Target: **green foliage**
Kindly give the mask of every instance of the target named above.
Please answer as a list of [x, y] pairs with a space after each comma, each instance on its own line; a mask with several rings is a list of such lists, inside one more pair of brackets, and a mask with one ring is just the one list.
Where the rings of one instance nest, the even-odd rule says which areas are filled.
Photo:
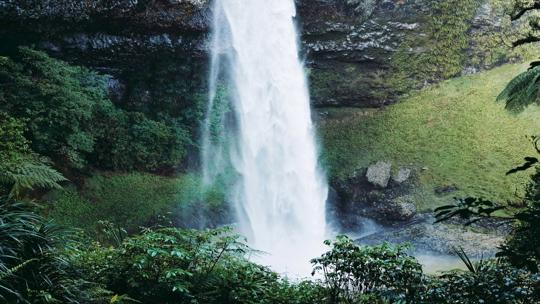
[[125, 112], [115, 108], [112, 103], [96, 108], [94, 126], [96, 138], [95, 152], [90, 156], [92, 163], [101, 168], [117, 170], [125, 170], [158, 171], [177, 167], [186, 154], [186, 146], [190, 141], [189, 135], [178, 122], [173, 120], [155, 121], [146, 118], [144, 114], [133, 112]]
[[422, 39], [415, 35], [404, 41], [393, 58], [393, 63], [399, 72], [403, 72], [405, 77], [413, 80], [412, 86], [419, 84], [446, 79], [457, 75], [461, 72], [465, 58], [465, 50], [469, 44], [469, 37], [467, 33], [470, 27], [470, 22], [478, 5], [478, 0], [431, 0], [429, 13], [425, 27], [428, 34]]
[[123, 170], [137, 169], [147, 171], [156, 171], [177, 167], [186, 155], [186, 146], [190, 144], [190, 135], [180, 120], [165, 118], [158, 121], [152, 120], [142, 113], [124, 111], [115, 107], [107, 97], [107, 76], [100, 75], [82, 67], [71, 66], [61, 61], [50, 58], [46, 54], [26, 48], [21, 48], [12, 58], [0, 57], [0, 110], [15, 118], [25, 120], [27, 129], [26, 134], [34, 151], [51, 158], [64, 168], [84, 169], [88, 164], [106, 169]]
[[68, 162], [72, 166], [80, 168], [84, 165], [85, 156], [92, 151], [94, 144], [94, 138], [90, 131], [93, 105], [104, 101], [105, 89], [105, 83], [103, 78], [82, 68], [72, 67], [62, 62], [53, 59], [42, 53], [26, 48], [21, 48], [17, 58], [13, 60], [3, 58], [0, 65], [1, 109], [15, 117], [28, 119], [28, 131], [33, 149], [40, 154]]
[[463, 199], [456, 198], [456, 204], [443, 206], [439, 207], [434, 210], [436, 213], [436, 219], [435, 223], [446, 221], [454, 217], [460, 217], [469, 221], [464, 225], [470, 225], [481, 220], [482, 219], [491, 217], [496, 212], [505, 208], [506, 207], [481, 198], [468, 197]]
[[98, 175], [86, 180], [83, 187], [78, 192], [71, 190], [64, 190], [58, 192], [50, 198], [51, 206], [48, 215], [63, 225], [83, 228], [90, 232], [99, 233], [101, 229], [99, 221], [109, 221], [118, 227], [122, 227], [131, 233], [138, 231], [141, 226], [148, 227], [158, 225], [170, 225], [170, 221], [175, 221], [180, 226], [198, 226], [195, 216], [199, 214], [206, 215], [210, 218], [217, 218], [225, 215], [224, 197], [220, 189], [214, 188], [206, 190], [202, 189], [200, 178], [194, 175], [184, 175], [177, 178], [170, 178], [140, 173], [124, 174]]
[[[501, 105], [495, 103], [496, 96], [514, 75], [518, 74], [524, 65], [508, 65], [479, 74], [453, 79], [413, 94], [398, 104], [389, 106], [382, 110], [348, 109], [325, 109], [326, 117], [320, 124], [319, 133], [322, 137], [323, 155], [331, 179], [350, 177], [356, 171], [380, 160], [391, 161], [396, 166], [417, 167], [419, 175], [418, 186], [413, 194], [419, 210], [429, 210], [452, 201], [454, 196], [475, 196], [498, 202], [516, 200], [516, 194], [523, 196], [530, 174], [525, 172], [503, 178], [505, 173], [526, 155], [535, 153], [526, 135], [540, 133], [539, 109], [534, 107], [528, 109], [518, 116], [510, 116]], [[442, 185], [455, 185], [458, 190], [446, 196], [437, 196], [433, 190]]]
[[73, 256], [73, 261], [86, 279], [102, 283], [112, 290], [120, 294], [126, 294], [144, 303], [203, 303], [207, 304], [230, 303], [263, 304], [283, 303], [298, 304], [318, 303], [314, 297], [318, 295], [316, 285], [307, 282], [293, 285], [281, 279], [274, 273], [264, 267], [248, 262], [243, 255], [249, 250], [228, 228], [203, 231], [166, 228], [146, 231], [141, 235], [129, 238], [118, 248], [104, 248], [95, 244]]
[[44, 303], [77, 303], [81, 300], [91, 298], [90, 291], [93, 287], [89, 284], [71, 276], [69, 272], [69, 264], [57, 250], [67, 240], [68, 232], [36, 215], [34, 205], [25, 202], [15, 201], [1, 197], [0, 202], [0, 252], [0, 302], [7, 303], [39, 304]]
[[520, 74], [513, 79], [500, 94], [497, 99], [499, 101], [504, 101], [508, 110], [515, 112], [521, 112], [528, 106], [534, 103], [540, 103], [540, 67], [536, 66], [532, 66], [527, 71]]
[[314, 272], [322, 273], [328, 293], [329, 303], [365, 303], [367, 297], [374, 296], [387, 300], [412, 302], [422, 290], [423, 275], [421, 266], [416, 259], [406, 253], [407, 247], [401, 246], [393, 247], [387, 244], [371, 247], [359, 246], [346, 236], [339, 236], [335, 242], [326, 241], [327, 245], [331, 246], [331, 250], [320, 257], [312, 260], [314, 267]]
[[472, 304], [483, 303], [497, 304], [516, 303], [535, 303], [539, 296], [540, 276], [534, 275], [522, 270], [514, 268], [508, 265], [491, 261], [482, 261], [476, 265], [476, 269], [474, 272], [468, 271], [455, 271], [446, 273], [435, 279], [431, 280], [423, 303], [439, 304], [454, 303]]
[[[511, 235], [501, 247], [501, 251], [497, 255], [514, 266], [526, 269], [529, 271], [536, 273], [540, 272], [540, 225], [538, 224], [540, 221], [540, 169], [536, 167], [536, 172], [532, 177], [525, 196], [525, 208], [516, 212], [511, 216], [507, 218], [516, 222], [514, 229]], [[464, 199], [459, 199], [457, 204], [444, 206], [436, 209], [436, 213], [437, 222], [445, 221], [454, 217], [460, 217], [468, 220], [467, 225], [493, 216], [493, 213], [499, 210], [509, 208], [483, 199], [475, 198], [468, 198]], [[531, 157], [525, 157], [526, 163], [508, 171], [507, 175], [513, 174], [531, 169], [534, 165], [538, 163], [538, 159]], [[540, 154], [539, 137], [533, 137], [533, 142], [536, 151]]]
[[50, 167], [46, 159], [39, 157], [30, 150], [28, 142], [24, 136], [24, 124], [20, 121], [7, 115], [7, 114], [0, 112], [0, 186], [4, 186], [11, 197], [17, 197], [22, 195], [24, 191], [36, 188], [60, 188], [59, 182], [66, 180], [60, 173]]
[[536, 172], [533, 176], [525, 198], [527, 205], [526, 209], [517, 213], [514, 218], [518, 221], [512, 234], [502, 247], [501, 256], [507, 258], [512, 265], [524, 268], [536, 273], [540, 273], [540, 168]]

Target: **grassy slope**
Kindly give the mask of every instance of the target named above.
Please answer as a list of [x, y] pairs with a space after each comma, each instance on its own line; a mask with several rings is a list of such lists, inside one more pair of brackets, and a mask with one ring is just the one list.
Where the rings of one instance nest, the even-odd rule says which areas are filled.
[[173, 178], [165, 177], [144, 173], [121, 174], [117, 173], [102, 173], [87, 179], [83, 187], [77, 191], [73, 189], [55, 191], [49, 195], [50, 204], [46, 214], [63, 225], [82, 228], [92, 231], [99, 227], [98, 220], [108, 220], [131, 232], [156, 220], [159, 216], [168, 217], [169, 213], [174, 212], [178, 215], [185, 215], [187, 221], [194, 220], [186, 225], [193, 224], [195, 219], [189, 219], [189, 212], [207, 210], [219, 212], [223, 209], [223, 195], [218, 188], [202, 191], [201, 181], [200, 177], [194, 174], [186, 174]]
[[[356, 168], [364, 167], [378, 160], [392, 161], [395, 166], [413, 166], [421, 169], [419, 190], [416, 195], [419, 207], [425, 210], [446, 202], [454, 196], [479, 196], [500, 201], [513, 200], [516, 192], [521, 193], [528, 178], [525, 173], [506, 177], [505, 172], [521, 162], [524, 156], [533, 155], [532, 147], [526, 135], [540, 134], [540, 108], [531, 108], [518, 116], [507, 113], [501, 104], [495, 103], [495, 98], [512, 77], [525, 70], [526, 64], [504, 66], [481, 74], [453, 79], [413, 94], [402, 102], [382, 110], [338, 109], [326, 109], [327, 118], [321, 122], [320, 131], [324, 148], [324, 157], [331, 177], [344, 177], [353, 173]], [[435, 186], [454, 185], [460, 189], [446, 197], [437, 197], [434, 193]]]

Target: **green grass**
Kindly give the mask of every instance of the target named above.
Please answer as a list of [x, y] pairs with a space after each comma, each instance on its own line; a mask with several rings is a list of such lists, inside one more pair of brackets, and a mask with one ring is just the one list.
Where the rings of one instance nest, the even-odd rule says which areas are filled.
[[[418, 169], [420, 185], [415, 196], [421, 210], [427, 210], [451, 200], [453, 196], [477, 196], [499, 201], [515, 200], [517, 195], [521, 195], [528, 180], [527, 172], [505, 177], [505, 172], [521, 163], [525, 156], [534, 155], [533, 147], [526, 136], [540, 134], [540, 108], [533, 107], [518, 115], [513, 115], [504, 110], [504, 105], [495, 102], [496, 97], [513, 77], [527, 68], [526, 64], [516, 64], [501, 67], [476, 75], [452, 79], [412, 94], [401, 102], [381, 110], [345, 109], [326, 109], [327, 117], [319, 124], [323, 145], [323, 158], [331, 178], [345, 178], [357, 170], [379, 160], [391, 161], [395, 166], [412, 166]], [[439, 197], [434, 194], [434, 188], [446, 185], [455, 185], [459, 190], [445, 197]]]
[[136, 232], [139, 227], [157, 224], [164, 220], [171, 220], [170, 213], [187, 212], [192, 209], [200, 210], [206, 208], [216, 210], [223, 207], [224, 198], [219, 189], [202, 190], [200, 177], [193, 174], [187, 174], [172, 178], [143, 173], [132, 173], [130, 174], [104, 174], [94, 176], [86, 180], [82, 188], [78, 190], [72, 189], [60, 190], [53, 193], [49, 199], [51, 203], [46, 211], [48, 216], [65, 226], [82, 228], [92, 233], [98, 228], [98, 221], [103, 220], [109, 221], [131, 232]]

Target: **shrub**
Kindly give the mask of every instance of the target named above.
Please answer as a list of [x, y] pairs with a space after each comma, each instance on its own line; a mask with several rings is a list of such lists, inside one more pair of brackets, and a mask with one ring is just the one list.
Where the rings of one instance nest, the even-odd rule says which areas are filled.
[[181, 124], [171, 118], [160, 122], [148, 119], [143, 113], [125, 112], [115, 108], [111, 103], [96, 108], [95, 115], [94, 132], [97, 138], [95, 152], [91, 155], [92, 163], [101, 168], [117, 170], [127, 170], [158, 171], [179, 166], [186, 154], [186, 146], [191, 143], [188, 133]]
[[474, 271], [458, 271], [448, 272], [436, 279], [432, 280], [428, 287], [428, 291], [425, 299], [423, 303], [430, 303], [434, 304], [441, 303], [456, 303], [471, 304], [484, 303], [495, 304], [518, 303], [534, 303], [538, 298], [540, 289], [540, 276], [531, 274], [523, 270], [518, 269], [502, 263], [498, 263], [494, 261], [484, 261], [479, 263]]
[[190, 144], [190, 134], [179, 119], [172, 119], [167, 116], [158, 121], [149, 119], [145, 114], [125, 111], [114, 106], [107, 96], [107, 86], [108, 76], [98, 74], [82, 67], [71, 66], [61, 61], [50, 58], [46, 54], [27, 48], [21, 48], [12, 58], [0, 57], [0, 109], [16, 119], [25, 119], [27, 130], [26, 134], [34, 151], [51, 158], [63, 167], [80, 169], [85, 168], [88, 164], [106, 169], [123, 170], [139, 169], [145, 171], [154, 171], [178, 167], [186, 153], [186, 146]]
[[409, 303], [418, 296], [422, 290], [423, 276], [421, 266], [414, 257], [407, 255], [406, 251], [407, 247], [401, 246], [393, 247], [387, 244], [371, 247], [356, 245], [352, 240], [345, 236], [339, 236], [335, 242], [325, 241], [327, 245], [331, 246], [331, 250], [320, 257], [312, 260], [314, 267], [314, 272], [322, 273], [327, 290], [330, 303], [366, 303], [367, 299], [377, 298], [398, 301], [405, 301]]
[[30, 150], [28, 142], [24, 136], [24, 123], [4, 113], [0, 112], [0, 195], [7, 194], [12, 197], [17, 197], [23, 194], [23, 191], [31, 190], [37, 187], [42, 188], [60, 188], [59, 182], [66, 180], [60, 173], [50, 167], [47, 160], [37, 155]]
[[297, 304], [320, 303], [313, 298], [318, 295], [316, 284], [306, 282], [295, 285], [281, 279], [277, 275], [266, 268], [247, 261], [244, 255], [250, 250], [227, 228], [202, 231], [167, 228], [155, 230], [147, 230], [140, 235], [128, 239], [118, 248], [105, 248], [94, 245], [87, 251], [82, 251], [72, 259], [86, 279], [102, 283], [115, 292], [125, 294], [144, 303], [203, 303], [207, 304], [220, 303], [272, 304], [277, 303]]
[[[35, 206], [30, 203], [8, 199], [1, 197], [0, 202], [0, 261], [0, 302], [7, 303], [39, 304], [44, 303], [80, 303], [83, 299], [90, 300], [96, 295], [102, 294], [91, 284], [69, 275], [69, 265], [66, 260], [57, 250], [64, 245], [68, 238], [69, 232], [45, 220], [36, 214]], [[86, 303], [94, 303], [90, 301]]]
[[500, 255], [508, 260], [512, 265], [523, 268], [536, 273], [540, 273], [540, 168], [537, 168], [536, 174], [533, 175], [525, 198], [527, 206], [525, 210], [519, 212], [514, 216], [518, 221], [513, 232], [502, 247], [502, 251]]
[[28, 119], [28, 133], [34, 150], [40, 154], [49, 156], [55, 159], [65, 161], [74, 167], [81, 168], [85, 163], [85, 156], [92, 152], [94, 144], [94, 138], [90, 132], [93, 106], [97, 103], [105, 102], [105, 83], [104, 78], [83, 68], [72, 67], [62, 62], [49, 58], [46, 54], [26, 48], [21, 48], [15, 57], [15, 61], [4, 57], [0, 62], [0, 82], [3, 92], [0, 96], [1, 103], [1, 109], [15, 117]]

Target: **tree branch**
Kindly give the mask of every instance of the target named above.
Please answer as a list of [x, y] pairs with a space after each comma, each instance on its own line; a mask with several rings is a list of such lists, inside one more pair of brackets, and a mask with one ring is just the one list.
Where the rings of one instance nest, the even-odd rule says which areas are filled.
[[521, 8], [515, 13], [511, 15], [511, 20], [514, 21], [515, 21], [521, 18], [523, 15], [532, 10], [540, 9], [540, 2], [536, 1], [535, 2], [532, 6]]
[[530, 43], [538, 42], [540, 41], [540, 37], [534, 36], [528, 36], [526, 37], [521, 39], [515, 40], [517, 41], [512, 42], [512, 46], [515, 47]]

